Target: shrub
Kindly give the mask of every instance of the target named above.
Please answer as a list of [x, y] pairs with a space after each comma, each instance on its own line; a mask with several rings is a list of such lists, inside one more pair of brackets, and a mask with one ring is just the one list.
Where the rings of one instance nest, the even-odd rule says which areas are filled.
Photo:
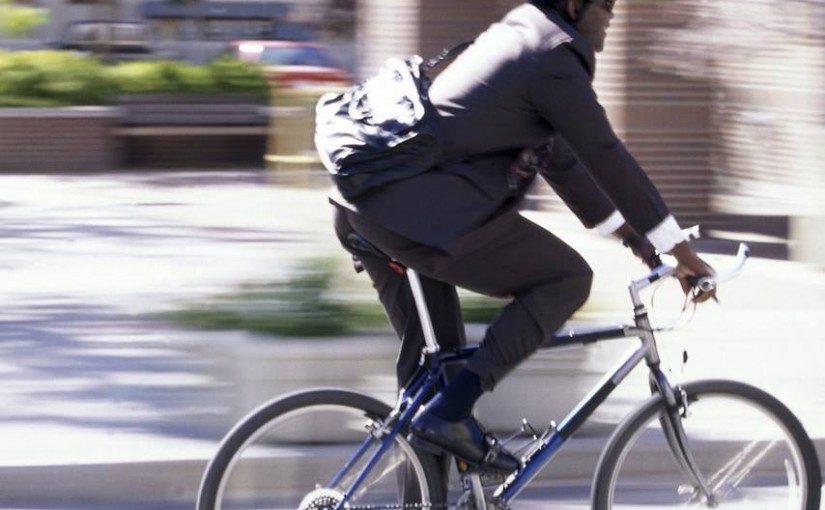
[[209, 302], [166, 314], [165, 317], [190, 327], [219, 330], [245, 330], [282, 337], [320, 337], [346, 334], [363, 325], [364, 319], [354, 307], [331, 296], [330, 289], [335, 273], [332, 262], [324, 260], [314, 260], [296, 269], [289, 281], [247, 285], [238, 292], [217, 297]]
[[259, 65], [252, 63], [239, 61], [230, 57], [222, 57], [210, 63], [208, 67], [209, 71], [217, 89], [224, 90], [234, 90], [257, 94], [264, 94], [268, 91], [269, 86]]
[[207, 65], [200, 67], [172, 61], [146, 61], [119, 64], [106, 69], [106, 75], [114, 82], [118, 93], [223, 93], [267, 94], [268, 84], [257, 67], [241, 62], [228, 59], [219, 59]]
[[170, 87], [167, 83], [167, 76], [164, 75], [162, 68], [157, 62], [147, 62], [132, 62], [115, 65], [106, 69], [104, 73], [107, 78], [114, 84], [117, 93], [148, 93], [171, 92]]
[[257, 66], [225, 57], [204, 66], [196, 66], [174, 61], [148, 61], [121, 63], [106, 67], [94, 57], [63, 51], [30, 51], [17, 53], [0, 52], [0, 106], [51, 106], [96, 105], [110, 103], [116, 94], [193, 93], [213, 93], [266, 95], [269, 85]]
[[44, 8], [21, 5], [16, 5], [10, 0], [0, 0], [0, 34], [6, 34], [15, 37], [28, 37], [33, 29], [46, 23], [50, 19], [49, 11]]
[[49, 51], [16, 52], [0, 52], [0, 105], [17, 106], [33, 105], [38, 106], [56, 106], [100, 104], [105, 103], [114, 91], [112, 84], [103, 76], [101, 64], [96, 60], [69, 52]]

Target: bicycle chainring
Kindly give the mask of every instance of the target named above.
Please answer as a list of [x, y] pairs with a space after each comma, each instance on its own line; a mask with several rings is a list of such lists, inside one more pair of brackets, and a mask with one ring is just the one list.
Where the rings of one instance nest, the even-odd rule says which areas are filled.
[[[332, 489], [323, 488], [319, 488], [312, 491], [305, 496], [299, 505], [298, 510], [335, 510], [344, 499], [344, 495], [339, 492]], [[350, 507], [346, 504], [343, 508], [347, 509]]]
[[[467, 490], [463, 493], [456, 506], [456, 510], [478, 510], [472, 491]], [[509, 504], [497, 498], [486, 498], [485, 503], [487, 510], [510, 510]]]
[[[344, 494], [333, 489], [323, 488], [319, 488], [312, 491], [305, 496], [299, 505], [298, 510], [335, 510], [344, 499]], [[418, 503], [398, 504], [352, 505], [345, 503], [343, 507], [346, 510], [427, 510], [446, 509], [448, 505], [443, 503], [441, 504], [429, 504]]]

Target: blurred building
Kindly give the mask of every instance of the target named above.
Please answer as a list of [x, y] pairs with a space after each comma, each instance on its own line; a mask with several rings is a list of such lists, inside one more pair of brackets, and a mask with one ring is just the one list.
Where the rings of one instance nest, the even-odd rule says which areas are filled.
[[139, 4], [140, 16], [155, 23], [157, 35], [163, 39], [222, 41], [238, 39], [269, 39], [276, 27], [285, 22], [290, 8], [286, 3], [274, 2], [227, 1], [172, 2], [165, 0], [145, 0]]
[[[315, 25], [301, 21], [307, 9], [319, 11], [317, 0], [282, 0], [272, 1], [250, 0], [38, 0], [37, 4], [50, 10], [50, 21], [36, 31], [37, 39], [54, 43], [64, 43], [69, 27], [81, 21], [127, 21], [133, 23], [143, 23], [150, 27], [152, 36], [151, 46], [156, 57], [180, 59], [201, 63], [212, 59], [226, 51], [226, 42], [235, 40], [266, 39], [311, 40], [319, 37]], [[101, 34], [100, 38], [112, 37], [112, 34]]]
[[[766, 255], [791, 258], [825, 266], [822, 219], [825, 212], [825, 169], [822, 165], [825, 148], [821, 142], [825, 129], [825, 94], [821, 86], [825, 77], [825, 37], [818, 28], [825, 19], [825, 3], [802, 0], [769, 3], [758, 0], [732, 0], [659, 2], [649, 0], [628, 3], [630, 69], [647, 83], [661, 85], [626, 101], [626, 108], [652, 101], [661, 103], [654, 114], [660, 122], [685, 123], [678, 134], [668, 127], [674, 141], [660, 145], [663, 157], [677, 155], [692, 147], [690, 158], [684, 163], [702, 164], [704, 169], [660, 165], [669, 177], [660, 172], [657, 182], [667, 182], [680, 187], [678, 205], [708, 227], [717, 238], [747, 239]], [[698, 128], [708, 139], [699, 141], [691, 133]], [[629, 136], [629, 144], [636, 142], [635, 136]], [[625, 81], [632, 89], [633, 79]], [[631, 116], [634, 125], [639, 116]]]
[[522, 2], [515, 0], [403, 0], [358, 0], [358, 43], [361, 75], [366, 76], [383, 64], [387, 57], [415, 53], [433, 57], [442, 50], [473, 39], [481, 31], [505, 14], [508, 10]]
[[258, 35], [268, 33], [273, 27], [285, 21], [293, 2], [289, 0], [269, 1], [240, 0], [37, 0], [37, 4], [50, 10], [51, 18], [48, 25], [42, 28], [39, 34], [41, 38], [58, 39], [66, 25], [75, 21], [100, 19], [113, 20], [157, 20], [158, 36], [168, 39], [200, 39], [204, 40], [234, 38], [242, 38], [247, 35]]

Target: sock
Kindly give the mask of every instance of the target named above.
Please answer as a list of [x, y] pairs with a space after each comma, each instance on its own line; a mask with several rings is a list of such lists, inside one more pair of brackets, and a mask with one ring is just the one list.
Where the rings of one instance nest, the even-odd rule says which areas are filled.
[[476, 402], [483, 393], [478, 375], [464, 367], [431, 402], [430, 411], [433, 415], [451, 422], [460, 421], [469, 417]]

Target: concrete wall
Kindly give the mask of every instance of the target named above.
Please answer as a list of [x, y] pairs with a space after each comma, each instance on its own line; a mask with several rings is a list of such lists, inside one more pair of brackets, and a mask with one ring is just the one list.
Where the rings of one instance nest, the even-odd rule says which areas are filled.
[[[186, 96], [179, 96], [180, 105], [173, 109], [161, 100], [143, 105], [150, 113], [139, 114], [122, 104], [118, 107], [36, 108], [0, 108], [0, 172], [13, 173], [48, 172], [69, 173], [102, 172], [127, 168], [212, 168], [216, 167], [259, 168], [263, 166], [267, 140], [267, 118], [261, 105], [240, 102], [219, 104], [219, 98], [200, 103], [185, 104]], [[262, 111], [259, 119], [250, 117], [249, 110]], [[138, 122], [148, 116], [150, 121]], [[224, 120], [215, 124], [214, 118]]]
[[92, 172], [109, 170], [116, 165], [117, 148], [113, 130], [116, 120], [116, 110], [112, 108], [61, 108], [57, 109], [35, 108], [0, 108], [0, 172]]

